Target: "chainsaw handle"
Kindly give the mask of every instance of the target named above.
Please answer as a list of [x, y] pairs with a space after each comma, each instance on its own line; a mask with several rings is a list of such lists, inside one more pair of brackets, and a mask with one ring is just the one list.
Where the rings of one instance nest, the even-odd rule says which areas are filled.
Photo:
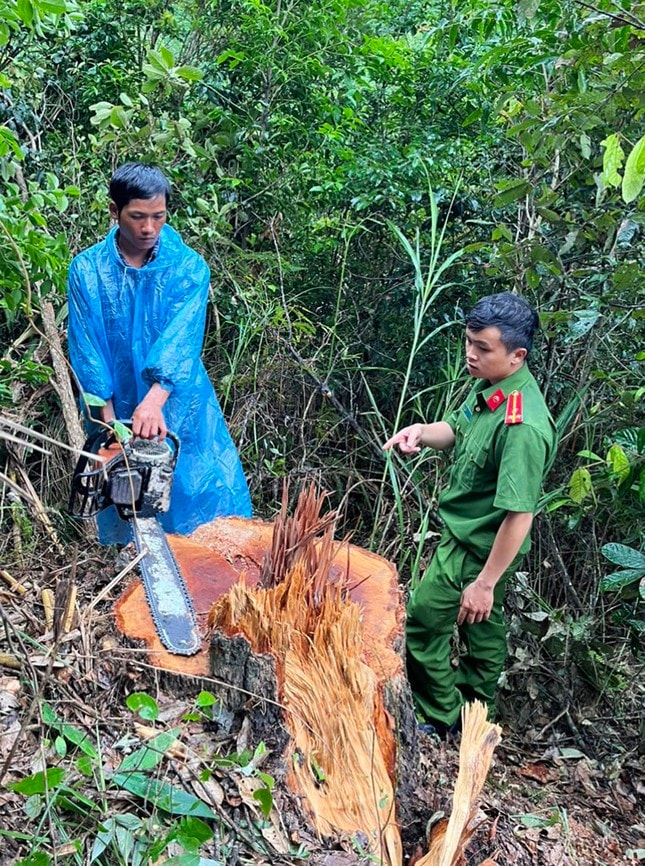
[[[173, 432], [168, 430], [165, 438], [171, 440], [173, 451], [173, 456], [172, 467], [174, 468], [178, 459], [180, 450], [180, 438]], [[132, 431], [132, 418], [127, 419], [114, 419], [109, 422], [107, 422], [112, 429], [117, 421]], [[110, 438], [106, 440], [102, 447], [108, 447], [115, 442], [121, 441], [120, 438], [115, 431]]]

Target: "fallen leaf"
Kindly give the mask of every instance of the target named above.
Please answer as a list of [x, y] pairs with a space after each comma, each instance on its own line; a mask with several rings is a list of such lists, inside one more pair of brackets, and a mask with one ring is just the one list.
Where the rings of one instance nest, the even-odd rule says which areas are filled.
[[20, 682], [18, 678], [12, 677], [0, 677], [0, 714], [5, 715], [14, 710], [18, 707], [18, 696], [20, 689]]
[[[188, 756], [188, 750], [184, 744], [177, 740], [163, 753], [168, 757], [178, 760], [185, 760]], [[134, 726], [136, 734], [144, 741], [148, 741], [159, 735], [162, 732], [156, 728], [135, 722]]]
[[543, 784], [555, 781], [559, 778], [559, 774], [555, 769], [547, 767], [544, 763], [528, 764], [518, 769], [519, 774], [525, 777], [530, 778]]

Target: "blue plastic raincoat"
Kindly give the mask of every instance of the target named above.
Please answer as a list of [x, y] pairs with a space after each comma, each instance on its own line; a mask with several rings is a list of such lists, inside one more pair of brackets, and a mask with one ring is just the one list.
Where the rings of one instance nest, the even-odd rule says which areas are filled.
[[[68, 335], [71, 364], [84, 391], [113, 401], [116, 418], [128, 419], [155, 381], [171, 393], [163, 409], [166, 426], [181, 438], [181, 450], [174, 478], [170, 510], [159, 518], [165, 530], [184, 534], [219, 516], [251, 514], [250, 496], [237, 451], [231, 439], [216, 396], [201, 359], [210, 274], [204, 259], [186, 245], [170, 226], [162, 227], [156, 256], [140, 270], [126, 265], [116, 247], [116, 227], [104, 240], [73, 258], [68, 277], [69, 326]], [[130, 530], [111, 507], [99, 517], [99, 533], [102, 543], [126, 543]]]

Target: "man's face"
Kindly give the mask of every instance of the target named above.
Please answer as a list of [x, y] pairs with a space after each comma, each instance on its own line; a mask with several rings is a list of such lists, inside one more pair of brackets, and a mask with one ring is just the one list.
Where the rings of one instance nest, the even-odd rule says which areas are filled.
[[528, 351], [524, 348], [518, 348], [508, 353], [501, 340], [499, 327], [491, 326], [475, 332], [466, 327], [466, 339], [465, 356], [469, 374], [475, 378], [488, 380], [492, 384], [496, 384], [509, 376], [520, 368]]
[[167, 217], [166, 199], [163, 194], [150, 199], [132, 199], [118, 212], [115, 202], [110, 202], [110, 214], [117, 220], [120, 232], [119, 241], [124, 253], [146, 253], [153, 248]]

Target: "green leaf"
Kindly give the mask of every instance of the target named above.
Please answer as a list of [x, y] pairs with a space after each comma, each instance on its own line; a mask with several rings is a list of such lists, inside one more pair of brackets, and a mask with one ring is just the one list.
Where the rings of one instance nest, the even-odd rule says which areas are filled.
[[199, 854], [185, 853], [180, 855], [174, 856], [167, 859], [163, 862], [169, 866], [200, 866], [201, 860]]
[[52, 861], [50, 855], [41, 851], [34, 851], [25, 858], [15, 862], [15, 866], [50, 866]]
[[266, 818], [270, 815], [273, 804], [273, 799], [271, 791], [267, 788], [260, 788], [253, 792], [253, 798], [259, 802], [261, 811], [264, 817]]
[[100, 407], [106, 406], [106, 401], [99, 397], [95, 395], [90, 393], [84, 392], [83, 397], [84, 402], [89, 406]]
[[645, 555], [631, 547], [618, 543], [606, 543], [601, 549], [602, 555], [611, 562], [623, 567], [633, 569], [645, 569]]
[[609, 449], [607, 457], [607, 463], [613, 475], [617, 477], [620, 483], [629, 477], [631, 468], [630, 462], [622, 447], [617, 444], [613, 444]]
[[209, 820], [215, 820], [215, 813], [202, 801], [193, 795], [164, 781], [139, 772], [127, 773], [117, 772], [112, 778], [114, 784], [150, 802], [159, 809], [174, 815], [187, 815], [205, 818]]
[[586, 450], [579, 451], [576, 456], [591, 460], [595, 462], [601, 463], [603, 462], [602, 458], [594, 452], [584, 449]]
[[18, 15], [21, 21], [28, 27], [32, 26], [34, 18], [34, 8], [31, 0], [17, 0], [16, 9]]
[[640, 193], [645, 182], [645, 135], [635, 144], [626, 161], [622, 185], [622, 194], [625, 202], [629, 203], [636, 199]]
[[152, 769], [158, 765], [164, 757], [164, 753], [176, 742], [180, 729], [177, 728], [169, 732], [164, 732], [151, 739], [146, 746], [126, 756], [119, 767], [119, 773], [122, 774], [133, 771], [147, 771]]
[[171, 69], [174, 65], [174, 56], [172, 52], [167, 47], [162, 45], [159, 50], [159, 54], [166, 69]]
[[191, 816], [187, 816], [182, 820], [180, 829], [177, 835], [177, 842], [185, 844], [184, 840], [191, 839], [198, 843], [199, 846], [212, 839], [214, 834], [212, 829], [203, 821], [199, 818]]
[[123, 442], [129, 441], [133, 436], [132, 430], [125, 425], [121, 421], [115, 420], [112, 425], [114, 432], [119, 440]]
[[601, 147], [605, 148], [603, 159], [603, 166], [602, 181], [605, 187], [619, 187], [621, 182], [620, 169], [624, 161], [624, 152], [620, 143], [620, 139], [618, 133], [613, 133], [601, 142]]
[[53, 14], [60, 15], [65, 13], [66, 9], [66, 5], [65, 0], [34, 0], [34, 4], [38, 11], [45, 14]]
[[641, 580], [645, 575], [645, 568], [641, 569], [634, 569], [630, 568], [613, 572], [602, 579], [600, 586], [603, 591], [616, 591], [621, 590], [630, 585]]
[[525, 180], [514, 180], [512, 181], [504, 181], [496, 185], [499, 191], [495, 196], [493, 201], [494, 207], [502, 207], [514, 202], [523, 197], [531, 190], [531, 184]]
[[520, 822], [527, 828], [542, 828], [548, 826], [548, 821], [540, 816], [530, 814], [520, 815], [519, 818]]
[[76, 760], [75, 765], [78, 772], [87, 777], [92, 777], [94, 767], [94, 763], [89, 756], [81, 756]]
[[591, 476], [589, 470], [585, 468], [578, 468], [572, 474], [569, 484], [569, 496], [575, 503], [579, 504], [592, 493], [593, 487]]
[[157, 703], [152, 697], [145, 693], [133, 693], [127, 698], [126, 703], [128, 707], [131, 711], [136, 713], [142, 718], [149, 721], [156, 721], [159, 715], [159, 711]]
[[176, 75], [188, 81], [196, 81], [201, 80], [204, 76], [201, 70], [192, 66], [181, 66], [175, 70]]
[[65, 776], [65, 772], [64, 768], [58, 767], [47, 768], [45, 772], [40, 771], [9, 786], [14, 792], [22, 794], [26, 796], [32, 796], [36, 794], [43, 794], [60, 786]]
[[581, 758], [585, 758], [586, 755], [578, 749], [566, 747], [560, 749], [560, 756], [563, 758], [571, 758], [576, 759]]
[[212, 706], [218, 703], [219, 699], [211, 693], [206, 691], [202, 691], [197, 697], [195, 701], [195, 705], [199, 707], [203, 707]]
[[65, 723], [60, 728], [61, 734], [70, 742], [76, 746], [86, 755], [90, 758], [97, 759], [98, 754], [88, 734], [85, 732], [69, 724]]

